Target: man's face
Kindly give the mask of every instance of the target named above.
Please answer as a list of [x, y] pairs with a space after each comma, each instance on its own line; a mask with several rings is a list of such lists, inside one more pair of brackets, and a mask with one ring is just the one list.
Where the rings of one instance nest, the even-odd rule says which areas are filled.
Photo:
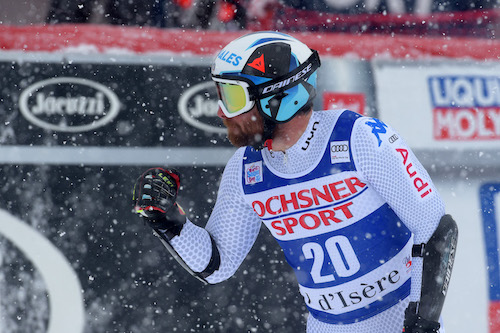
[[256, 106], [249, 111], [233, 118], [227, 118], [219, 107], [218, 116], [222, 119], [224, 124], [227, 128], [229, 141], [236, 147], [251, 146], [262, 141], [264, 128], [264, 122]]

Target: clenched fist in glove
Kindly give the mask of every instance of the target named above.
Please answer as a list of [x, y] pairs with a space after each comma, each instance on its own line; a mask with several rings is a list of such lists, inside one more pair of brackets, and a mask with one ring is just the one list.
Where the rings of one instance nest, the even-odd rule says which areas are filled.
[[133, 194], [134, 208], [135, 212], [145, 219], [152, 228], [166, 235], [169, 240], [175, 236], [179, 235], [186, 220], [182, 209], [176, 202], [180, 181], [179, 173], [175, 170], [162, 168], [152, 168], [143, 173], [137, 180], [135, 184]]

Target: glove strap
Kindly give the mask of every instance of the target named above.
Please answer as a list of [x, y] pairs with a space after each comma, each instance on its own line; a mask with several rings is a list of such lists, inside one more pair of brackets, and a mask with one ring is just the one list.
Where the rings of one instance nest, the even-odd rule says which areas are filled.
[[405, 312], [405, 318], [403, 332], [406, 333], [439, 333], [440, 323], [435, 321], [431, 321], [424, 318], [418, 315], [418, 302], [410, 302]]
[[412, 250], [412, 257], [424, 257], [425, 251], [424, 253], [425, 247], [425, 243], [420, 243], [422, 244], [417, 244], [413, 245]]
[[167, 214], [153, 220], [149, 219], [145, 219], [149, 225], [149, 226], [165, 235], [168, 240], [171, 240], [174, 236], [179, 236], [186, 221], [185, 214], [181, 206], [175, 203], [173, 207], [168, 210]]

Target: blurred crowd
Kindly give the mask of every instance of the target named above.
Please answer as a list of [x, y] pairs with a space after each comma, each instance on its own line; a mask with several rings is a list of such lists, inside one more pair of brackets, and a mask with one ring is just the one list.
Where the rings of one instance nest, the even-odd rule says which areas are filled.
[[46, 23], [99, 23], [119, 25], [125, 25], [226, 30], [246, 29], [253, 24], [260, 24], [265, 28], [271, 26], [270, 22], [277, 19], [275, 14], [286, 9], [344, 15], [369, 14], [411, 14], [420, 16], [438, 12], [477, 11], [494, 9], [498, 6], [496, 0], [446, 0], [442, 1], [432, 0], [77, 0], [50, 0], [49, 10], [46, 19]]
[[88, 23], [86, 22], [120, 25], [150, 26], [159, 27], [180, 27], [184, 28], [217, 29], [223, 27], [230, 30], [245, 29], [247, 24], [247, 16], [252, 15], [258, 15], [271, 9], [274, 0], [223, 0], [219, 1], [215, 0], [105, 0], [51, 0], [46, 22], [51, 23]]

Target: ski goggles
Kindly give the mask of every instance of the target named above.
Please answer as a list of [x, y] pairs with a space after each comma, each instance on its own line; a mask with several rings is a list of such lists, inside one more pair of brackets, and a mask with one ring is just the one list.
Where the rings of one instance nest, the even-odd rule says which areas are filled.
[[250, 87], [249, 83], [239, 80], [218, 78], [213, 76], [213, 80], [216, 84], [219, 99], [218, 103], [225, 116], [229, 118], [235, 117], [251, 110], [255, 103], [250, 97], [249, 87]]
[[216, 84], [219, 97], [219, 106], [226, 117], [231, 118], [235, 117], [251, 110], [255, 104], [255, 100], [265, 98], [276, 94], [291, 88], [308, 79], [320, 66], [320, 61], [317, 51], [311, 50], [312, 54], [306, 61], [288, 74], [257, 85], [251, 84], [240, 77], [232, 77], [229, 75], [222, 76], [218, 75], [212, 75], [212, 79]]

